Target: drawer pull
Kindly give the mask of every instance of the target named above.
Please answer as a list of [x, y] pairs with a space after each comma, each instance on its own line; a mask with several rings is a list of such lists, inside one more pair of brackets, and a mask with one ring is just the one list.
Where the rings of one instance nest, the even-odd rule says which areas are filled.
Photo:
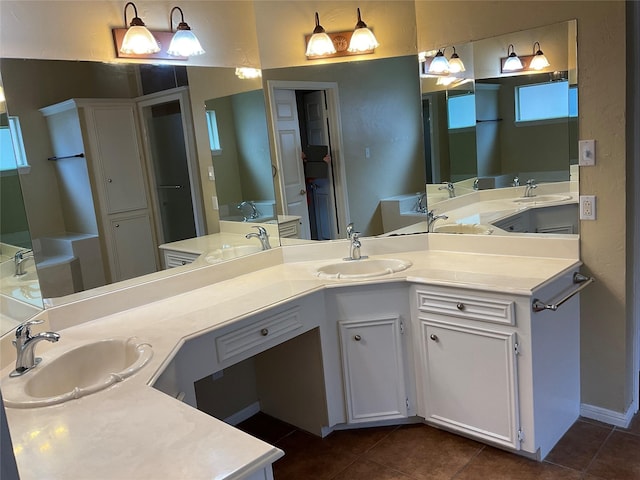
[[263, 328], [260, 332], [262, 336], [267, 336], [269, 334], [269, 330], [267, 328]]
[[430, 339], [436, 342], [440, 341], [439, 340], [437, 336], [438, 335], [432, 334], [430, 335]]
[[355, 341], [361, 341], [361, 336], [359, 335], [355, 335], [354, 338]]
[[461, 311], [465, 309], [465, 306], [462, 302], [458, 302], [456, 306], [458, 310], [460, 310]]

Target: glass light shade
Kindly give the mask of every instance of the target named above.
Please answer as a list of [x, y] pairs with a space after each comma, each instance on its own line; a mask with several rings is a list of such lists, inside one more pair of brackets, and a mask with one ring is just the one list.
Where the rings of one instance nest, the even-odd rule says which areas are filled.
[[375, 36], [372, 31], [368, 28], [364, 27], [355, 29], [351, 38], [349, 48], [348, 46], [348, 51], [353, 53], [369, 51], [374, 49], [378, 47], [379, 45]]
[[504, 71], [510, 71], [521, 70], [523, 67], [522, 63], [518, 56], [514, 52], [509, 55], [505, 61], [503, 68]]
[[311, 37], [308, 43], [306, 52], [306, 56], [318, 56], [331, 54], [335, 54], [336, 50], [334, 45], [330, 37], [323, 31], [319, 33], [314, 33]]
[[147, 28], [143, 25], [135, 25], [129, 27], [123, 39], [120, 52], [126, 54], [134, 54], [138, 55], [151, 54], [159, 52], [160, 48], [155, 38]]
[[205, 52], [197, 38], [191, 30], [183, 29], [178, 29], [175, 33], [172, 39], [168, 50], [167, 51], [168, 55], [187, 57], [204, 54]]
[[428, 69], [429, 73], [441, 74], [450, 72], [450, 66], [448, 61], [441, 51], [439, 49], [436, 55], [431, 62]]
[[436, 81], [436, 85], [447, 86], [448, 86], [459, 80], [458, 78], [451, 76], [439, 76]]
[[462, 61], [456, 53], [454, 53], [449, 60], [449, 71], [452, 73], [458, 73], [463, 72], [465, 71], [465, 67]]
[[534, 70], [541, 70], [545, 68], [551, 66], [548, 60], [542, 51], [538, 50], [531, 61], [529, 67]]

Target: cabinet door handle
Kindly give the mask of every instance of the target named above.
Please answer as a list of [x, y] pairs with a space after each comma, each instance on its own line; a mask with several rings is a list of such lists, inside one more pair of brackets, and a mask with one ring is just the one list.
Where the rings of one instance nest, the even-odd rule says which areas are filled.
[[108, 183], [112, 183], [113, 181], [110, 177], [107, 181]]
[[355, 341], [359, 341], [361, 340], [361, 336], [359, 335], [355, 335], [354, 338]]
[[462, 302], [458, 302], [456, 306], [458, 310], [460, 310], [461, 311], [465, 309], [465, 306]]
[[115, 228], [119, 228], [120, 226], [120, 224], [115, 224]]
[[269, 332], [267, 328], [263, 328], [260, 333], [261, 333], [262, 336], [266, 336], [270, 333]]
[[440, 341], [439, 340], [437, 336], [438, 335], [432, 334], [430, 335], [430, 339], [436, 342]]

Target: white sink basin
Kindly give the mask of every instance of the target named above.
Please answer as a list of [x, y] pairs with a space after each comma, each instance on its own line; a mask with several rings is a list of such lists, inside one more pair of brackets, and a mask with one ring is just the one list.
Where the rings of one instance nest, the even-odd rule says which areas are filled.
[[405, 270], [413, 264], [409, 261], [394, 259], [363, 259], [361, 260], [345, 260], [318, 268], [317, 272], [317, 276], [321, 278], [342, 279], [361, 278], [381, 276], [390, 274]]
[[28, 272], [23, 275], [14, 275], [6, 276], [2, 277], [0, 281], [3, 286], [20, 286], [27, 285], [34, 282], [38, 282], [37, 272], [34, 270]]
[[494, 230], [491, 226], [487, 225], [479, 224], [443, 224], [435, 227], [433, 231], [436, 233], [465, 234], [475, 234], [488, 235], [492, 234]]
[[30, 408], [47, 406], [61, 403], [95, 393], [127, 378], [143, 368], [153, 356], [153, 352], [149, 344], [141, 342], [135, 337], [125, 339], [109, 339], [85, 344], [55, 356], [55, 349], [48, 350], [39, 366], [19, 377], [7, 378], [1, 383], [5, 406], [17, 408]]
[[238, 245], [225, 247], [208, 252], [204, 255], [204, 259], [207, 263], [214, 264], [226, 260], [258, 252], [262, 250], [261, 245], [250, 245]]
[[514, 199], [513, 202], [517, 203], [526, 204], [537, 204], [550, 203], [561, 202], [566, 201], [571, 199], [571, 195], [551, 194], [546, 195], [539, 195], [531, 197], [522, 197]]

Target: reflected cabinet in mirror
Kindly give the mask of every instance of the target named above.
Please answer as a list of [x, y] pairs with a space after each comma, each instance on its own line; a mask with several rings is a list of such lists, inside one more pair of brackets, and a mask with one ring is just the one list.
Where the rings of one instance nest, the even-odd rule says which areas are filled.
[[[455, 46], [456, 52], [464, 64], [464, 70], [436, 72], [431, 68], [437, 51], [421, 53], [421, 79], [427, 174], [427, 205], [439, 218], [413, 227], [412, 231], [427, 228], [434, 232], [500, 234], [533, 233], [578, 234], [577, 119], [576, 21], [570, 21]], [[522, 56], [521, 66], [513, 70], [504, 67], [508, 49]], [[531, 60], [543, 44], [547, 65], [537, 69]], [[453, 46], [439, 48], [445, 52], [453, 51]]]

